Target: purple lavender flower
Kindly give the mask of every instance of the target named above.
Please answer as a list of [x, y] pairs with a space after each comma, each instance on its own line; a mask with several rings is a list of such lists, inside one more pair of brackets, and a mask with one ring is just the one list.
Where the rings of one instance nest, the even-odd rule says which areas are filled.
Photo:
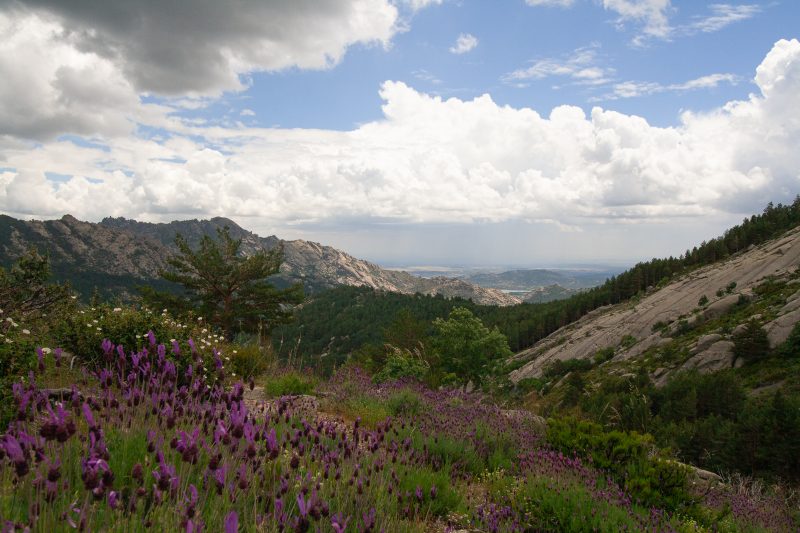
[[235, 511], [231, 511], [226, 517], [224, 523], [224, 533], [238, 533], [238, 515]]
[[338, 513], [331, 517], [331, 525], [336, 533], [344, 533], [348, 524], [350, 517], [343, 517], [342, 513]]

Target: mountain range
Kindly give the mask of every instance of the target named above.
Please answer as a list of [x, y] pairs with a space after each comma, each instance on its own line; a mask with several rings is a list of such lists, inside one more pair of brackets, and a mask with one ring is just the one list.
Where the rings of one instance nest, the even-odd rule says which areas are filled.
[[331, 247], [305, 240], [282, 240], [275, 236], [261, 237], [240, 227], [230, 219], [218, 217], [207, 220], [186, 220], [167, 223], [148, 223], [122, 218], [105, 218], [100, 223], [83, 222], [68, 214], [57, 220], [39, 221], [24, 221], [0, 214], [0, 265], [8, 267], [31, 247], [49, 255], [56, 279], [70, 282], [75, 289], [86, 296], [96, 288], [105, 295], [133, 295], [138, 285], [151, 285], [161, 288], [169, 288], [170, 284], [160, 278], [159, 272], [168, 267], [167, 259], [177, 252], [173, 239], [180, 232], [191, 245], [196, 245], [203, 235], [215, 235], [218, 228], [228, 227], [232, 236], [242, 241], [241, 252], [246, 255], [283, 245], [284, 261], [273, 280], [276, 285], [283, 286], [299, 282], [310, 293], [341, 285], [365, 286], [380, 290], [412, 294], [418, 293], [471, 299], [477, 303], [496, 305], [511, 305], [519, 303], [520, 299], [496, 289], [484, 287], [463, 280], [443, 277], [419, 278], [406, 272], [389, 270]]

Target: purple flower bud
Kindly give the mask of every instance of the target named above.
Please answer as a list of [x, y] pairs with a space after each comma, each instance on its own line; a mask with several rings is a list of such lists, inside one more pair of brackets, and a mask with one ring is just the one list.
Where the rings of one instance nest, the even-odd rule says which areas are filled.
[[224, 528], [224, 533], [238, 533], [238, 515], [236, 511], [232, 511], [225, 517]]

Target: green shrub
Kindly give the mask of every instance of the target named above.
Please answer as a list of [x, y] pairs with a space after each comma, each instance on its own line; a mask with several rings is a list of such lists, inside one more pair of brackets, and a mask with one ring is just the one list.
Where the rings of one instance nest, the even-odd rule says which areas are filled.
[[634, 336], [630, 335], [624, 335], [620, 342], [620, 346], [625, 349], [627, 349], [631, 347], [636, 344], [637, 340]]
[[547, 378], [559, 378], [570, 372], [582, 372], [590, 370], [593, 365], [592, 361], [589, 359], [582, 359], [572, 358], [574, 359], [561, 360], [557, 360], [549, 364], [545, 369], [542, 375]]
[[201, 337], [212, 335], [195, 321], [187, 320], [181, 321], [173, 318], [166, 312], [157, 313], [147, 309], [129, 306], [117, 308], [107, 304], [100, 304], [92, 307], [84, 307], [56, 322], [53, 329], [53, 336], [62, 348], [78, 357], [92, 369], [100, 363], [103, 353], [101, 346], [103, 339], [113, 339], [115, 344], [122, 345], [126, 351], [135, 350], [147, 345], [147, 332], [153, 331], [158, 342], [169, 346], [171, 339], [177, 339], [181, 344], [183, 349], [188, 351], [187, 339], [193, 338], [198, 348], [202, 348]]
[[708, 304], [709, 300], [707, 296], [706, 295], [702, 295], [698, 301], [698, 305], [699, 307], [703, 307]]
[[665, 330], [668, 326], [668, 324], [664, 321], [660, 320], [653, 324], [652, 328], [651, 329], [653, 332]]
[[733, 352], [735, 357], [740, 357], [747, 362], [751, 362], [764, 359], [769, 354], [769, 343], [766, 331], [754, 320], [750, 320], [746, 325], [744, 330], [740, 333], [734, 336], [734, 345]]
[[418, 414], [422, 411], [424, 406], [421, 397], [414, 391], [407, 389], [393, 393], [386, 402], [390, 412], [394, 416], [413, 416]]
[[317, 378], [311, 375], [292, 370], [286, 370], [273, 375], [266, 376], [264, 380], [264, 390], [267, 398], [272, 398], [281, 396], [294, 395], [312, 394], [315, 390], [318, 384]]
[[734, 281], [732, 281], [726, 286], [725, 291], [728, 294], [732, 293], [735, 288], [737, 287], [737, 283]]
[[400, 475], [399, 491], [415, 495], [418, 488], [422, 497], [422, 501], [417, 503], [418, 518], [423, 519], [434, 517], [446, 517], [449, 513], [461, 510], [463, 506], [462, 495], [454, 489], [449, 475], [446, 471], [440, 470], [436, 471], [425, 468], [406, 468]]
[[610, 360], [614, 358], [615, 351], [613, 347], [606, 347], [597, 351], [593, 359], [595, 364], [599, 365]]
[[404, 378], [412, 378], [418, 380], [422, 380], [430, 368], [424, 360], [415, 357], [409, 353], [398, 350], [389, 355], [381, 371], [373, 377], [376, 383], [380, 383], [391, 380], [396, 380]]
[[263, 375], [271, 368], [273, 361], [271, 349], [269, 346], [259, 346], [256, 344], [249, 344], [245, 345], [235, 345], [231, 351], [230, 360], [235, 373], [245, 379], [253, 378]]
[[526, 394], [533, 390], [538, 391], [536, 392], [541, 393], [547, 383], [547, 380], [540, 378], [525, 378], [517, 382], [517, 388], [522, 394]]
[[796, 358], [800, 357], [800, 322], [798, 322], [793, 328], [787, 340], [778, 348], [777, 353], [783, 357], [792, 358]]
[[651, 436], [639, 434], [635, 432], [605, 431], [597, 424], [572, 418], [548, 420], [547, 440], [550, 445], [565, 454], [576, 454], [591, 461], [594, 466], [608, 472], [614, 480], [628, 491], [632, 497], [644, 505], [660, 507], [673, 511], [694, 504], [687, 487], [688, 471], [686, 467], [666, 458], [656, 450]]

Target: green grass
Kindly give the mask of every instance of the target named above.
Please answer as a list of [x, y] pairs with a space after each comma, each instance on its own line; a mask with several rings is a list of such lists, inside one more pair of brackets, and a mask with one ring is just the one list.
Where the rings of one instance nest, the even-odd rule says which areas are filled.
[[265, 376], [262, 381], [266, 398], [272, 398], [289, 395], [304, 395], [313, 394], [318, 384], [318, 379], [312, 375], [306, 374], [293, 370], [289, 370]]

